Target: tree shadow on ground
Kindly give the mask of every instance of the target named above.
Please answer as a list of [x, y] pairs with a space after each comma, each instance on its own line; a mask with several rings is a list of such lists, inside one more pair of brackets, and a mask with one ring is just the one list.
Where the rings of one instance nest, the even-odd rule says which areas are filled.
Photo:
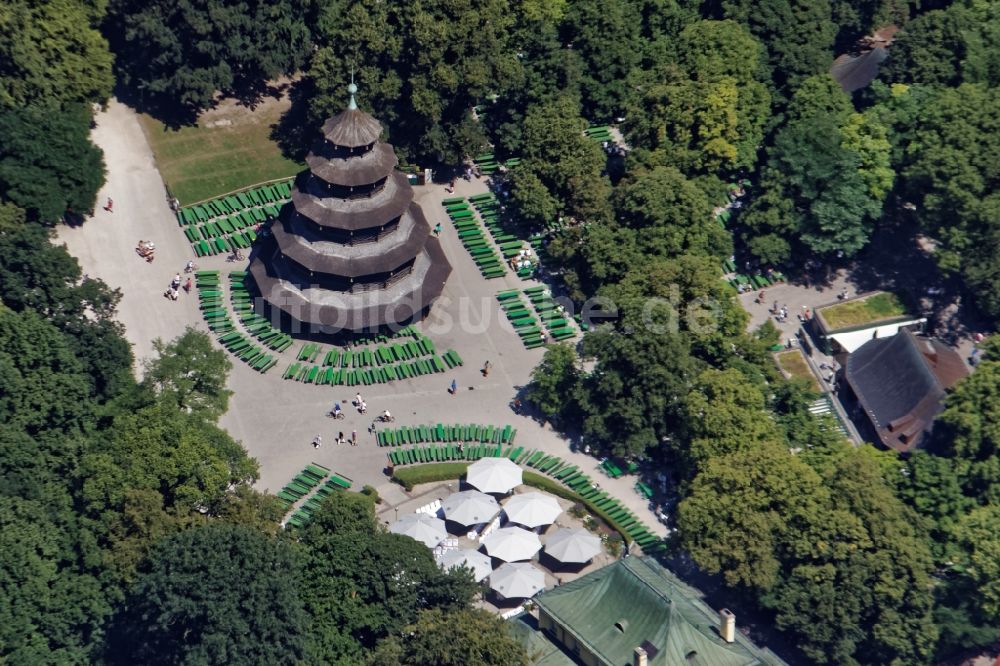
[[311, 126], [309, 119], [309, 102], [313, 93], [313, 87], [309, 81], [304, 78], [287, 85], [286, 91], [290, 99], [291, 106], [271, 128], [270, 137], [278, 146], [284, 156], [289, 159], [299, 162], [304, 161], [306, 154], [319, 137], [319, 128]]
[[236, 84], [233, 89], [216, 94], [211, 105], [205, 107], [182, 104], [171, 96], [158, 94], [150, 94], [129, 86], [117, 85], [113, 93], [117, 99], [138, 112], [147, 114], [162, 123], [167, 129], [174, 130], [197, 125], [199, 116], [206, 111], [218, 108], [219, 104], [228, 99], [236, 100], [238, 104], [252, 111], [267, 98], [280, 99], [294, 84], [283, 82], [277, 84], [267, 81], [247, 81]]
[[984, 317], [975, 306], [971, 294], [960, 277], [941, 272], [933, 256], [935, 243], [921, 234], [907, 211], [901, 211], [890, 222], [876, 230], [869, 244], [852, 267], [848, 278], [859, 292], [886, 290], [898, 294], [913, 311], [927, 318], [927, 330], [951, 345], [976, 331], [989, 327]]

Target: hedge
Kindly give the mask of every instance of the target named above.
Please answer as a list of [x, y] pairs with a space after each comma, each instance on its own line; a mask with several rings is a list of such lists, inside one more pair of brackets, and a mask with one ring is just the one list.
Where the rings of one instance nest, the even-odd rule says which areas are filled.
[[393, 472], [393, 479], [399, 483], [409, 492], [415, 485], [432, 482], [458, 479], [464, 476], [469, 463], [452, 462], [448, 463], [427, 464], [402, 467], [397, 467]]

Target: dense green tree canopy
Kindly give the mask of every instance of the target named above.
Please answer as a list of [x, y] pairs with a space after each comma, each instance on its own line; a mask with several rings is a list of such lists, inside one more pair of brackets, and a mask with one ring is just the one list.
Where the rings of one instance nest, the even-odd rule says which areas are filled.
[[683, 254], [704, 255], [726, 258], [731, 254], [731, 239], [713, 218], [711, 205], [704, 191], [674, 167], [658, 167], [648, 172], [641, 172], [617, 186], [615, 205], [618, 221], [636, 229], [639, 249], [649, 257], [672, 257]]
[[161, 541], [151, 554], [148, 565], [130, 591], [126, 611], [118, 622], [109, 659], [116, 663], [176, 664], [296, 664], [303, 656], [309, 622], [299, 592], [300, 558], [294, 547], [248, 528], [218, 524], [191, 529]]
[[795, 88], [802, 79], [827, 69], [833, 60], [833, 46], [837, 30], [836, 24], [832, 20], [831, 3], [821, 0], [768, 0], [764, 2], [755, 2], [751, 0], [722, 0], [721, 4], [725, 17], [746, 24], [766, 48], [774, 82], [779, 89]]
[[179, 116], [212, 106], [216, 91], [254, 98], [266, 80], [295, 70], [303, 61], [307, 48], [308, 31], [305, 22], [305, 4], [300, 0], [212, 0], [208, 2], [174, 2], [170, 0], [111, 0], [109, 8], [112, 44], [116, 53], [119, 81], [131, 90], [143, 104], [157, 106]]
[[80, 0], [53, 0], [49, 2], [35, 2], [27, 0], [11, 0], [0, 5], [0, 28], [5, 36], [0, 42], [0, 110], [16, 108], [39, 103], [45, 104], [103, 102], [110, 96], [112, 85], [112, 59], [107, 43], [95, 27], [104, 13], [96, 9], [102, 3], [91, 3]]
[[961, 0], [941, 9], [933, 9], [918, 16], [906, 24], [896, 38], [887, 70], [887, 78], [898, 81], [953, 87], [963, 83], [984, 83], [992, 86], [1000, 82], [1000, 28], [994, 19], [1000, 4], [994, 1], [980, 2]]
[[627, 116], [626, 127], [630, 140], [638, 147], [654, 151], [648, 161], [678, 167], [687, 172], [704, 171], [710, 173], [754, 165], [770, 110], [770, 96], [762, 81], [764, 77], [761, 47], [744, 26], [732, 21], [698, 21], [685, 27], [676, 42], [675, 53], [648, 71], [649, 79], [641, 82], [642, 93], [638, 111]]
[[474, 609], [447, 613], [437, 610], [422, 611], [415, 623], [406, 627], [401, 634], [394, 635], [381, 642], [373, 657], [374, 663], [397, 664], [404, 666], [424, 666], [430, 664], [441, 666], [527, 666], [528, 662], [524, 647], [511, 636], [505, 623], [495, 615], [480, 609]]
[[922, 230], [940, 243], [934, 257], [943, 270], [960, 274], [976, 297], [978, 307], [991, 317], [1000, 316], [1000, 267], [994, 247], [1000, 235], [997, 213], [1000, 202], [996, 193], [1000, 177], [1000, 166], [989, 156], [996, 151], [1000, 137], [994, 116], [988, 110], [1000, 101], [997, 89], [965, 84], [957, 88], [943, 88], [920, 98], [921, 103], [909, 134], [920, 141], [910, 141], [903, 157], [902, 175], [905, 194], [916, 207], [915, 215]]
[[300, 537], [306, 550], [305, 575], [310, 582], [302, 594], [313, 623], [307, 651], [310, 661], [318, 663], [354, 662], [388, 635], [396, 635], [407, 625], [415, 622], [420, 609], [459, 610], [472, 598], [475, 586], [467, 572], [442, 572], [424, 545], [410, 538], [385, 532], [376, 521], [371, 499], [365, 495], [336, 493], [325, 501]]
[[360, 88], [359, 102], [390, 128], [389, 139], [407, 158], [455, 163], [487, 146], [481, 125], [472, 121], [471, 108], [492, 94], [501, 94], [520, 79], [520, 66], [509, 37], [518, 13], [500, 0], [477, 0], [473, 2], [441, 0], [419, 3], [372, 3], [350, 0], [321, 6], [314, 34], [317, 47], [306, 72], [311, 90], [309, 116], [316, 127], [324, 119], [342, 110], [347, 102], [345, 92], [353, 67]]
[[523, 133], [524, 151], [522, 164], [511, 173], [511, 202], [525, 222], [544, 224], [553, 222], [553, 214], [572, 216], [587, 222], [607, 222], [610, 217], [610, 183], [603, 173], [606, 159], [600, 146], [582, 134], [587, 123], [579, 117], [575, 101], [564, 96], [545, 104], [531, 107], [524, 120]]
[[42, 106], [0, 110], [0, 135], [5, 139], [0, 145], [0, 198], [9, 201], [26, 210], [32, 218], [47, 224], [54, 224], [68, 212], [83, 215], [93, 209], [97, 191], [103, 185], [105, 172], [102, 152], [89, 141], [90, 110], [81, 104], [69, 104], [64, 107]]

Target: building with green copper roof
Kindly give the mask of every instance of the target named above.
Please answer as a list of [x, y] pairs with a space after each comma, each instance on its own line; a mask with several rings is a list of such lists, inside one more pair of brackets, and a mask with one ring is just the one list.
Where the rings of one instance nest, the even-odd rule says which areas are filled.
[[701, 599], [701, 595], [651, 558], [627, 558], [566, 584], [544, 592], [535, 599], [539, 611], [537, 631], [533, 637], [522, 626], [520, 633], [531, 654], [533, 666], [554, 666], [576, 662], [591, 666], [622, 666], [644, 664], [648, 666], [781, 666], [786, 663], [768, 650], [759, 648], [735, 629], [735, 619], [728, 611], [714, 612]]

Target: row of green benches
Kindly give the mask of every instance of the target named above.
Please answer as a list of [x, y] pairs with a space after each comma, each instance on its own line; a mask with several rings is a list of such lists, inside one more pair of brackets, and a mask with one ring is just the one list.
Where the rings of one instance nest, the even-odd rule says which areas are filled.
[[388, 456], [393, 465], [403, 465], [432, 462], [471, 461], [486, 457], [506, 457], [520, 465], [530, 467], [557, 480], [581, 496], [590, 505], [612, 520], [631, 539], [641, 546], [646, 554], [660, 552], [666, 548], [664, 541], [643, 524], [641, 520], [618, 500], [596, 486], [591, 479], [574, 465], [547, 453], [522, 447], [482, 444], [462, 447], [461, 452], [457, 444], [447, 444], [442, 446], [434, 445], [413, 447], [408, 449], [395, 449], [389, 452]]
[[528, 350], [543, 346], [545, 342], [545, 338], [538, 321], [529, 311], [516, 290], [497, 293], [497, 298], [503, 311], [524, 345]]
[[502, 277], [506, 271], [501, 259], [489, 243], [480, 225], [476, 219], [474, 212], [462, 198], [459, 203], [444, 204], [447, 213], [456, 229], [459, 239], [467, 250], [484, 278], [491, 279]]
[[609, 141], [613, 140], [609, 126], [592, 126], [585, 130], [584, 133], [587, 137], [597, 141]]
[[283, 374], [283, 378], [320, 385], [339, 385], [353, 386], [378, 384], [436, 373], [445, 372], [447, 368], [440, 358], [434, 357], [373, 368], [354, 369], [327, 367], [298, 362], [291, 363]]
[[324, 355], [322, 345], [306, 342], [297, 354], [297, 360], [315, 363], [322, 353], [322, 366], [331, 367], [357, 368], [379, 366], [414, 360], [421, 357], [437, 355], [432, 340], [414, 331], [414, 340], [382, 346], [371, 349], [328, 349]]
[[435, 356], [369, 368], [351, 369], [344, 367], [338, 369], [332, 366], [310, 365], [310, 362], [297, 362], [290, 364], [283, 374], [283, 378], [321, 385], [345, 385], [350, 386], [378, 384], [403, 379], [412, 378], [428, 374], [439, 373], [464, 365], [464, 362], [455, 350], [449, 350], [439, 357]]
[[255, 345], [235, 328], [224, 303], [219, 271], [197, 271], [196, 280], [200, 307], [202, 315], [211, 331], [219, 336], [219, 342], [238, 358], [259, 372], [265, 373], [277, 364], [277, 359], [265, 349]]
[[207, 222], [213, 218], [230, 215], [245, 210], [251, 210], [257, 207], [263, 207], [266, 215], [276, 217], [279, 206], [289, 199], [291, 194], [291, 180], [268, 185], [259, 186], [199, 204], [181, 208], [177, 213], [178, 224], [184, 226]]
[[233, 271], [229, 273], [231, 306], [246, 330], [258, 340], [269, 348], [278, 352], [283, 352], [293, 345], [294, 339], [289, 335], [274, 327], [268, 319], [255, 313], [253, 309], [253, 299], [245, 283], [247, 275], [245, 271]]
[[439, 423], [435, 425], [406, 426], [377, 431], [377, 441], [379, 446], [398, 446], [407, 444], [428, 443], [474, 442], [500, 444], [513, 444], [518, 430], [509, 425], [503, 427], [471, 424], [461, 425], [448, 425]]
[[524, 289], [524, 294], [529, 300], [553, 339], [557, 341], [565, 340], [576, 336], [576, 331], [570, 322], [564, 315], [560, 305], [553, 299], [544, 285]]

